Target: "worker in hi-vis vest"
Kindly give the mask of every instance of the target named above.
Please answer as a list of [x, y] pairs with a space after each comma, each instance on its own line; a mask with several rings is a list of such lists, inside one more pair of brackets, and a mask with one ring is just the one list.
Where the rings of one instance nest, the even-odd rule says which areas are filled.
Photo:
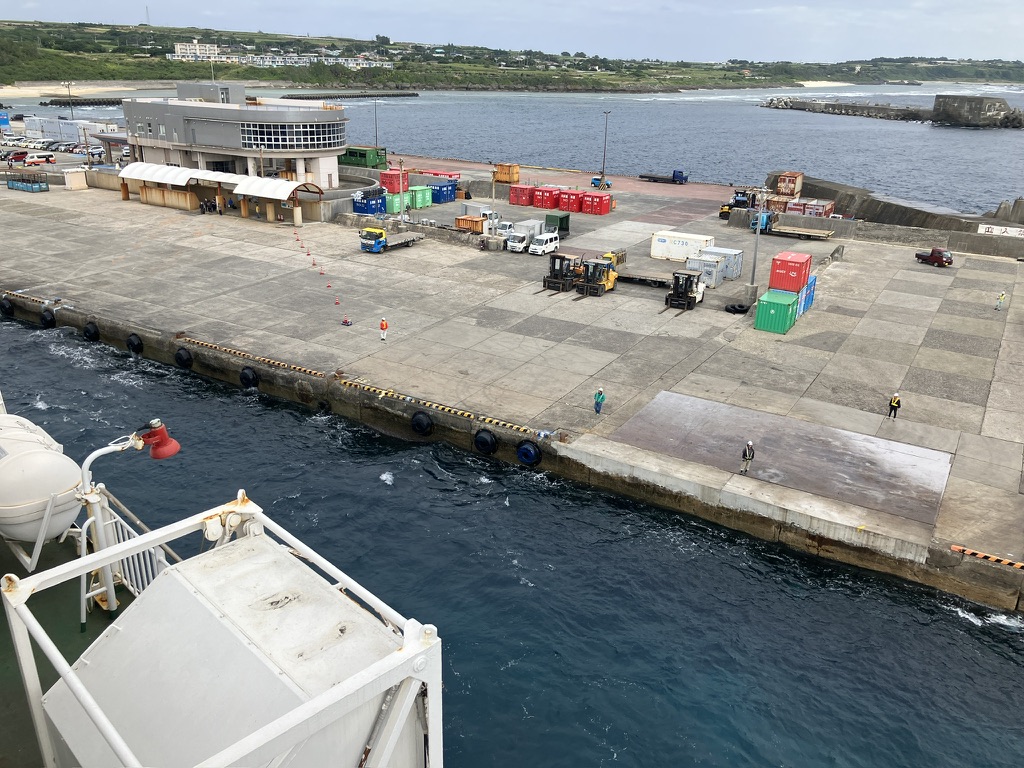
[[385, 318], [382, 317], [380, 324], [380, 337], [381, 341], [385, 341], [387, 336], [388, 324]]

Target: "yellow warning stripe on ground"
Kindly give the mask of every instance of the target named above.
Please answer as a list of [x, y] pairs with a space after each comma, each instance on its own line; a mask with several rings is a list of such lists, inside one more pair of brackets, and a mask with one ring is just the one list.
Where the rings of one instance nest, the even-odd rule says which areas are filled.
[[250, 353], [216, 344], [195, 339], [183, 335], [179, 340], [198, 346], [275, 367], [320, 378], [325, 378], [325, 373], [313, 369], [287, 363], [266, 357], [256, 356]]
[[62, 300], [59, 298], [49, 299], [38, 297], [15, 291], [6, 291], [0, 292], [0, 296], [11, 298], [17, 298], [24, 299], [30, 302], [42, 305], [43, 304], [53, 303], [55, 307], [60, 305]]
[[1016, 569], [1024, 569], [1024, 563], [1011, 560], [973, 550], [957, 545], [951, 545], [951, 550], [970, 556], [999, 564], [1006, 565]]

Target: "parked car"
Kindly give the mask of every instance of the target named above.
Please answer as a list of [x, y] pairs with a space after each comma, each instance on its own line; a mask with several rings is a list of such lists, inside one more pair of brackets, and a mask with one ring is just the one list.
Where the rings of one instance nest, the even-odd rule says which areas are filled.
[[131, 155], [131, 147], [126, 145], [122, 149], [121, 156], [124, 158], [129, 158]]
[[88, 150], [88, 155], [92, 157], [103, 157], [105, 154], [105, 149], [101, 146], [90, 146]]
[[51, 141], [43, 148], [47, 151], [57, 151], [57, 148], [62, 142], [58, 140], [54, 141]]
[[17, 149], [10, 154], [6, 159], [12, 161], [16, 163], [23, 162], [27, 157], [29, 153], [27, 150]]
[[62, 152], [69, 152], [75, 147], [75, 142], [60, 142], [55, 151]]

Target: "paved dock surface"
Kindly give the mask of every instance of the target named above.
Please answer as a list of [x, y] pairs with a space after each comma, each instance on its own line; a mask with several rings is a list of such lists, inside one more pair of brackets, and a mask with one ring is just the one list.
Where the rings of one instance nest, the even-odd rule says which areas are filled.
[[[845, 257], [818, 270], [817, 302], [786, 336], [756, 331], [751, 317], [721, 311], [744, 295], [750, 274], [754, 237], [717, 219], [718, 205], [729, 198], [728, 186], [652, 184], [615, 177], [616, 210], [609, 216], [574, 215], [565, 250], [593, 254], [624, 246], [635, 263], [646, 256], [652, 231], [668, 228], [715, 236], [715, 246], [745, 250], [744, 276], [707, 292], [705, 302], [692, 312], [665, 311], [665, 290], [625, 282], [601, 298], [541, 290], [548, 258], [456, 246], [429, 239], [380, 255], [360, 253], [354, 227], [307, 223], [296, 236], [293, 226], [156, 208], [98, 189], [30, 194], [0, 188], [0, 214], [5, 248], [0, 264], [0, 288], [54, 297], [104, 314], [328, 372], [340, 370], [371, 384], [541, 429], [642, 444], [650, 453], [680, 456], [643, 433], [697, 409], [708, 415], [703, 424], [680, 422], [680, 427], [713, 435], [705, 455], [684, 458], [735, 473], [741, 444], [760, 422], [786, 438], [775, 450], [766, 432], [751, 477], [768, 494], [794, 488], [857, 508], [861, 525], [888, 525], [894, 512], [919, 527], [918, 540], [937, 539], [1024, 561], [1024, 506], [1020, 496], [1024, 445], [1024, 402], [1018, 392], [1024, 373], [1024, 304], [1015, 301], [1021, 270], [1015, 261], [958, 254], [951, 268], [937, 269], [914, 261], [913, 248], [864, 242], [802, 241], [761, 235], [756, 283], [766, 285], [771, 256], [784, 249], [810, 253], [818, 266], [841, 244]], [[588, 186], [589, 175], [524, 170], [536, 180]], [[820, 472], [807, 472], [800, 453], [827, 450], [832, 458]], [[494, 202], [512, 220], [542, 217], [544, 211]], [[430, 219], [450, 222], [460, 213], [458, 201], [429, 209]], [[885, 420], [887, 401], [898, 390], [904, 404], [897, 421]], [[595, 415], [591, 398], [599, 385], [609, 396], [603, 414]], [[464, 163], [465, 177], [487, 178], [488, 168]], [[377, 326], [382, 316], [391, 324], [387, 342], [380, 342]], [[1003, 311], [993, 310], [1000, 290], [1009, 296]], [[665, 402], [686, 403], [679, 414]], [[340, 326], [346, 313], [355, 324]]]

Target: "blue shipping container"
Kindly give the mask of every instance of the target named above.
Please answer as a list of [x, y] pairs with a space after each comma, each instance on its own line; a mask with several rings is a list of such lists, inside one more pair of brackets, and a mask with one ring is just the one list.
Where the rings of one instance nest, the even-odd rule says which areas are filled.
[[445, 182], [433, 183], [427, 185], [431, 188], [432, 204], [439, 204], [449, 202], [453, 202], [456, 198], [456, 182], [453, 180]]
[[816, 283], [816, 275], [811, 275], [806, 286], [800, 291], [798, 305], [798, 317], [812, 307], [814, 298]]
[[373, 215], [386, 212], [386, 199], [383, 195], [378, 197], [364, 197], [360, 199], [353, 198], [353, 212], [357, 214], [364, 214]]

